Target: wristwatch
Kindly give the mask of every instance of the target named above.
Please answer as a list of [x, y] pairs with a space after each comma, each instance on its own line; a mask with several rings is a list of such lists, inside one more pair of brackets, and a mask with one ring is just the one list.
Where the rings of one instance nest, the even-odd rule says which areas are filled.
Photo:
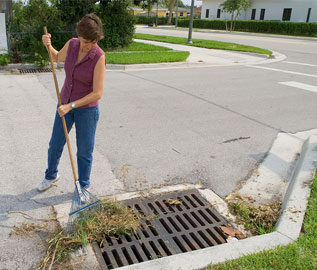
[[76, 108], [75, 107], [75, 103], [73, 101], [71, 105], [72, 109]]

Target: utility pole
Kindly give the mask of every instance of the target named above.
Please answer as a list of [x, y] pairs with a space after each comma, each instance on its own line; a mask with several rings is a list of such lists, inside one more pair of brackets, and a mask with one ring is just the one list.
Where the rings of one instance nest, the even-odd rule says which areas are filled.
[[176, 2], [176, 19], [175, 28], [177, 28], [178, 24], [178, 0]]
[[193, 22], [194, 4], [194, 0], [192, 0], [191, 5], [191, 13], [190, 15], [189, 30], [187, 43], [189, 44], [192, 44], [192, 34]]

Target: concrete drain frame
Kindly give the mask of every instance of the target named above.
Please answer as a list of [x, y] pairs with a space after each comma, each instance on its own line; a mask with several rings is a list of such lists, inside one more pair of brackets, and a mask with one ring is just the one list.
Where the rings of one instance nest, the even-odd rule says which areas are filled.
[[161, 194], [148, 198], [136, 198], [122, 201], [122, 203], [133, 209], [137, 216], [143, 217], [141, 226], [136, 233], [130, 236], [117, 236], [107, 237], [102, 244], [96, 242], [92, 245], [101, 268], [104, 269], [113, 269], [131, 265], [177, 254], [189, 252], [226, 243], [227, 237], [220, 227], [225, 226], [229, 223], [226, 219], [213, 209], [210, 203], [204, 199], [196, 189], [191, 189], [165, 194]]
[[[290, 244], [295, 242], [300, 235], [308, 201], [310, 194], [310, 185], [314, 176], [316, 171], [317, 150], [317, 136], [311, 134], [303, 144], [300, 157], [295, 168], [284, 196], [280, 215], [275, 227], [275, 231], [270, 233], [246, 238], [241, 240], [232, 239], [226, 243], [197, 250], [164, 257], [157, 259], [120, 267], [120, 270], [141, 270], [145, 269], [158, 270], [168, 270], [173, 269], [182, 270], [205, 269], [208, 265], [220, 263], [239, 258], [239, 257]], [[226, 203], [216, 194], [211, 190], [200, 185], [187, 184], [183, 183], [174, 186], [158, 187], [142, 192], [121, 193], [105, 196], [105, 198], [113, 198], [122, 202], [134, 198], [139, 198], [144, 194], [151, 196], [158, 194], [164, 194], [176, 191], [193, 189], [197, 189], [200, 194], [220, 213], [230, 220], [234, 222], [234, 218], [228, 211]], [[97, 260], [104, 259], [100, 256], [101, 252], [99, 249], [99, 256], [95, 253], [90, 244], [87, 247], [87, 254], [84, 259], [74, 253], [71, 259], [72, 264], [77, 265], [75, 269], [101, 269], [100, 265]], [[69, 202], [58, 205], [54, 205], [61, 226], [66, 228], [68, 219], [68, 213], [72, 202]]]

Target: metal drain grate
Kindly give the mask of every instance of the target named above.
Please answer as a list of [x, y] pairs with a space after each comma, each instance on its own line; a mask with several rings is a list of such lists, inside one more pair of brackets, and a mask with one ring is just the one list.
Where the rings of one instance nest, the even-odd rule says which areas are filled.
[[188, 190], [175, 193], [166, 194], [155, 198], [137, 199], [133, 199], [122, 202], [134, 209], [136, 214], [148, 217], [148, 220], [144, 219], [140, 229], [138, 229], [136, 235], [106, 237], [100, 248], [100, 243], [93, 243], [93, 247], [97, 256], [100, 265], [102, 269], [112, 269], [158, 258], [191, 251], [226, 243], [227, 236], [221, 231], [220, 226], [226, 226], [229, 222], [213, 209], [207, 201], [201, 196], [197, 190]]
[[52, 72], [51, 68], [32, 68], [30, 69], [18, 69], [20, 73], [37, 73], [48, 72]]

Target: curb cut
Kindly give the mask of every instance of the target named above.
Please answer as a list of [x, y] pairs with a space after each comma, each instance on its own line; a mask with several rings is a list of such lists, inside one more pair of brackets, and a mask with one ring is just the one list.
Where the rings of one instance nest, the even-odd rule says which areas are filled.
[[[245, 239], [194, 251], [165, 257], [151, 261], [142, 262], [137, 264], [121, 267], [122, 270], [139, 270], [143, 269], [162, 270], [168, 270], [173, 269], [184, 270], [201, 269], [206, 267], [210, 264], [215, 264], [238, 258], [244, 255], [247, 255], [274, 248], [278, 246], [287, 245], [294, 242], [299, 236], [307, 205], [307, 200], [310, 194], [310, 185], [315, 172], [317, 159], [317, 136], [312, 135], [304, 143], [301, 153], [282, 203], [282, 212], [275, 227], [276, 231], [271, 233], [247, 238]], [[197, 188], [202, 195], [213, 205], [217, 204], [224, 211], [218, 211], [222, 214], [227, 211], [218, 196], [208, 189], [204, 189], [198, 185], [184, 184], [186, 185], [178, 185], [171, 187], [165, 187], [154, 190], [151, 194], [174, 191], [182, 189]], [[119, 194], [111, 196], [120, 200], [124, 200], [135, 197], [140, 196], [138, 192]], [[97, 259], [89, 246], [90, 251], [86, 257], [84, 262], [76, 269], [86, 269], [85, 261], [91, 262]], [[60, 205], [55, 208], [59, 213], [58, 207], [63, 205]]]

